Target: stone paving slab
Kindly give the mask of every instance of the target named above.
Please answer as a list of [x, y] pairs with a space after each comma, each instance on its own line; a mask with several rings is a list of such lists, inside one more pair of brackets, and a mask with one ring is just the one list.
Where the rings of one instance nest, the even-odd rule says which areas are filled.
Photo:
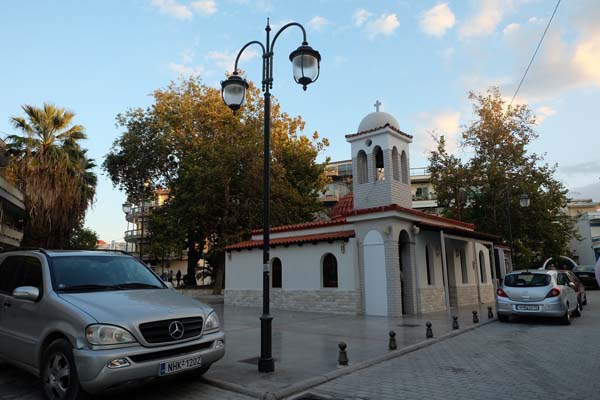
[[[258, 373], [255, 361], [251, 363], [245, 361], [259, 356], [260, 346], [260, 329], [259, 318], [262, 309], [250, 307], [215, 306], [223, 322], [227, 340], [227, 349], [225, 358], [213, 366], [206, 376], [209, 380], [240, 387], [252, 393], [278, 392], [283, 393], [289, 387], [300, 382], [336, 371], [339, 351], [338, 344], [342, 340], [348, 344], [348, 356], [352, 365], [384, 355], [388, 353], [389, 330], [395, 330], [397, 344], [400, 349], [425, 341], [426, 321], [432, 321], [435, 336], [441, 336], [451, 331], [451, 320], [447, 312], [399, 318], [394, 318], [283, 311], [273, 310], [273, 355], [276, 361], [274, 373]], [[483, 305], [468, 307], [453, 311], [459, 318], [459, 324], [464, 327], [473, 325], [471, 311], [477, 308], [481, 321], [487, 320], [487, 307]]]
[[553, 320], [543, 319], [523, 319], [507, 323], [494, 323], [483, 329], [463, 334], [401, 357], [390, 360], [336, 379], [314, 388], [309, 392], [335, 399], [367, 399], [390, 400], [453, 399], [486, 400], [492, 398], [501, 400], [540, 399], [600, 399], [600, 347], [597, 342], [600, 337], [600, 291], [588, 293], [589, 304], [584, 310], [582, 318], [574, 318], [572, 326], [563, 326]]

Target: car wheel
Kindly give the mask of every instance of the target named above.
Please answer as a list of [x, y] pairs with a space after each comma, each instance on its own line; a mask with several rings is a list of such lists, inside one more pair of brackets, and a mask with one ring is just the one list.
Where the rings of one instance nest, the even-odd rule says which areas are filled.
[[509, 322], [509, 317], [508, 315], [498, 314], [498, 320], [501, 322], [506, 323], [504, 322]]
[[564, 316], [561, 319], [562, 323], [565, 325], [570, 325], [571, 323], [571, 313], [569, 310], [569, 306], [567, 303], [567, 309]]
[[84, 394], [80, 387], [78, 376], [75, 365], [71, 344], [66, 339], [58, 339], [50, 344], [43, 354], [41, 369], [41, 376], [43, 391], [43, 395], [46, 400], [73, 400], [83, 398]]

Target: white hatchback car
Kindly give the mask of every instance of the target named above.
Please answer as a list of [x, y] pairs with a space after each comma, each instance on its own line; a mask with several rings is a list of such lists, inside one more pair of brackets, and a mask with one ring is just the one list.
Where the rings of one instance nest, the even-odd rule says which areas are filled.
[[577, 298], [577, 294], [573, 283], [564, 271], [544, 270], [534, 270], [530, 271], [517, 271], [506, 275], [502, 284], [496, 292], [498, 320], [502, 322], [507, 322], [510, 316], [527, 316], [556, 317], [561, 318], [564, 324], [570, 324], [572, 316], [580, 316], [582, 310]]

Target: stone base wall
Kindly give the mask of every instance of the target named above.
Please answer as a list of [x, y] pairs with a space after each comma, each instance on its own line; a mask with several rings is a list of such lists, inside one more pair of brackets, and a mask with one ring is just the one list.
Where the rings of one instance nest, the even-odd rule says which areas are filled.
[[420, 303], [420, 313], [430, 313], [435, 312], [442, 311], [446, 310], [445, 297], [445, 292], [443, 287], [439, 288], [435, 287], [428, 287], [419, 289]]
[[493, 284], [488, 284], [480, 285], [481, 297], [482, 302], [487, 304], [490, 303], [494, 303], [495, 299], [495, 295], [494, 291]]
[[466, 305], [477, 304], [478, 302], [478, 298], [477, 285], [463, 285], [465, 286], [450, 287], [449, 290], [450, 303], [452, 307], [456, 306], [461, 307]]
[[[310, 290], [293, 290], [271, 289], [271, 308], [294, 311], [321, 312], [325, 313], [348, 314], [358, 314], [360, 309], [360, 293], [356, 290], [340, 290], [332, 289]], [[262, 307], [262, 290], [233, 290], [229, 289], [224, 291], [224, 305]]]

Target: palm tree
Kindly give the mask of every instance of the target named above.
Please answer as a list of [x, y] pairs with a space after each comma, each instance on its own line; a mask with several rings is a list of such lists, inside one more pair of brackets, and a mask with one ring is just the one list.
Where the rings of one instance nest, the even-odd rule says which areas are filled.
[[64, 248], [72, 231], [81, 224], [87, 209], [94, 199], [97, 177], [92, 171], [95, 166], [94, 161], [87, 157], [87, 150], [80, 148], [79, 141], [86, 138], [84, 126], [72, 124], [75, 114], [45, 102], [42, 108], [29, 105], [21, 106], [27, 117], [12, 117], [11, 121], [16, 129], [21, 131], [23, 135], [9, 135], [6, 140], [11, 160], [9, 168], [14, 179], [19, 181], [23, 189], [27, 214], [22, 245], [56, 248]]

